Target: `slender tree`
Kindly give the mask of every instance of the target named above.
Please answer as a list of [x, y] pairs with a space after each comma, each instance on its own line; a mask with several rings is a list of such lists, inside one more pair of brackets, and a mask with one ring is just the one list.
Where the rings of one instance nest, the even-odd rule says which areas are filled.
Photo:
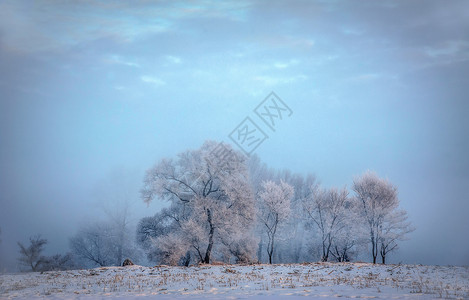
[[395, 232], [390, 228], [394, 227], [393, 222], [393, 215], [398, 207], [399, 202], [397, 195], [397, 188], [387, 180], [379, 178], [375, 173], [368, 171], [354, 180], [353, 187], [358, 202], [360, 202], [362, 216], [369, 232], [369, 239], [371, 246], [373, 263], [376, 263], [377, 256], [380, 252], [380, 245], [383, 252], [383, 263], [387, 254], [395, 248], [394, 244], [397, 239], [392, 238], [391, 232]]
[[309, 197], [305, 198], [303, 203], [304, 211], [308, 220], [314, 224], [317, 228], [321, 239], [321, 261], [328, 261], [332, 246], [334, 242], [338, 237], [346, 225], [347, 211], [347, 206], [349, 201], [348, 192], [345, 187], [340, 190], [333, 188], [328, 190], [317, 187], [314, 187]]
[[269, 258], [269, 263], [272, 264], [272, 258], [275, 248], [275, 238], [279, 224], [287, 220], [290, 215], [290, 203], [294, 193], [293, 187], [282, 180], [278, 185], [272, 181], [267, 181], [262, 184], [263, 190], [260, 194], [260, 205], [258, 215], [258, 219], [264, 226], [268, 239], [267, 253]]
[[407, 212], [403, 210], [396, 210], [386, 216], [380, 228], [381, 231], [379, 240], [380, 254], [383, 264], [387, 263], [386, 262], [386, 258], [389, 253], [398, 249], [398, 242], [406, 239], [407, 234], [413, 231], [414, 229], [408, 220]]

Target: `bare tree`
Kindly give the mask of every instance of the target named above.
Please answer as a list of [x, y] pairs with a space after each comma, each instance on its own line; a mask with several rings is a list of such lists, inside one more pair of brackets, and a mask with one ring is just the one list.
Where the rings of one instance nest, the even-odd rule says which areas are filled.
[[328, 190], [317, 187], [313, 187], [311, 194], [304, 199], [303, 204], [304, 211], [308, 220], [317, 227], [321, 240], [321, 261], [328, 261], [332, 246], [335, 240], [339, 236], [341, 231], [345, 229], [347, 214], [347, 207], [350, 200], [348, 198], [348, 191], [344, 188], [340, 190], [333, 188]]
[[379, 178], [375, 173], [368, 171], [354, 180], [353, 187], [357, 199], [361, 204], [361, 212], [369, 231], [369, 237], [371, 245], [373, 263], [376, 263], [376, 259], [380, 250], [380, 244], [382, 245], [384, 240], [385, 247], [382, 247], [384, 255], [393, 249], [392, 243], [389, 238], [385, 238], [384, 234], [386, 230], [386, 223], [390, 221], [390, 217], [399, 204], [397, 196], [397, 188], [387, 180]]
[[73, 261], [73, 257], [71, 253], [66, 253], [65, 255], [59, 254], [58, 254], [51, 256], [45, 257], [43, 258], [43, 262], [38, 270], [43, 271], [53, 271], [66, 270], [73, 269], [75, 266]]
[[101, 223], [94, 223], [80, 229], [78, 233], [70, 239], [70, 246], [74, 255], [92, 265], [105, 266], [109, 266], [113, 264], [112, 249], [111, 244], [108, 238], [110, 234], [110, 229], [108, 225]]
[[114, 249], [113, 257], [116, 260], [111, 264], [119, 266], [122, 264], [125, 254], [125, 248], [131, 247], [135, 240], [130, 229], [132, 225], [131, 214], [131, 207], [138, 199], [138, 181], [134, 179], [138, 176], [131, 170], [122, 167], [115, 168], [104, 178], [95, 185], [94, 194], [98, 205], [104, 212], [107, 217], [106, 222], [109, 228], [108, 233], [112, 235], [109, 237]]
[[[142, 191], [142, 197], [146, 203], [157, 197], [171, 202], [173, 207], [178, 207], [174, 221], [179, 223], [179, 233], [172, 233], [166, 236], [167, 241], [162, 243], [165, 236], [157, 238], [161, 244], [182, 243], [188, 246], [201, 263], [210, 263], [213, 249], [218, 245], [222, 245], [221, 236], [238, 236], [236, 232], [250, 230], [255, 216], [253, 195], [249, 185], [247, 169], [244, 155], [234, 150], [229, 146], [210, 141], [204, 143], [200, 149], [181, 153], [176, 160], [170, 159], [164, 159], [146, 174]], [[218, 155], [220, 146], [223, 151], [222, 156]]]
[[407, 220], [408, 219], [407, 212], [403, 210], [397, 210], [385, 216], [383, 223], [380, 229], [381, 233], [379, 238], [380, 254], [383, 264], [387, 263], [386, 262], [386, 256], [391, 252], [399, 248], [397, 242], [406, 239], [406, 235], [411, 232], [415, 230]]
[[43, 250], [45, 245], [47, 244], [47, 240], [40, 237], [40, 235], [29, 238], [30, 244], [26, 248], [23, 244], [19, 242], [17, 243], [20, 249], [20, 256], [18, 260], [21, 264], [29, 268], [34, 272], [39, 270], [40, 266], [44, 263], [45, 259], [41, 254]]
[[278, 184], [272, 181], [267, 181], [262, 184], [263, 191], [259, 194], [260, 202], [260, 206], [258, 212], [258, 219], [264, 226], [268, 239], [267, 251], [269, 259], [269, 263], [272, 264], [272, 257], [275, 247], [275, 238], [279, 224], [287, 220], [290, 215], [290, 202], [294, 194], [294, 191], [292, 186], [283, 181]]

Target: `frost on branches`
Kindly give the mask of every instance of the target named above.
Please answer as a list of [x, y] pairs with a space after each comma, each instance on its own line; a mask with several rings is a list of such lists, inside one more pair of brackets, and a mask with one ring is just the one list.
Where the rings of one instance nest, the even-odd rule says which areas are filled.
[[306, 175], [270, 168], [255, 155], [246, 162], [246, 157], [229, 146], [208, 140], [199, 149], [186, 151], [171, 159], [163, 159], [146, 173], [141, 193], [144, 201], [150, 202], [156, 199], [167, 202], [167, 206], [153, 216], [141, 219], [137, 227], [137, 242], [146, 251], [148, 259], [154, 262], [175, 265], [186, 265], [200, 263], [209, 263], [215, 260], [231, 263], [236, 262], [261, 262], [290, 263], [323, 260], [349, 261], [362, 256], [367, 249], [366, 245], [371, 244], [373, 263], [379, 255], [384, 263], [390, 252], [396, 250], [399, 242], [412, 230], [405, 211], [399, 209], [397, 190], [392, 184], [369, 171], [354, 180], [351, 190], [355, 193], [351, 197], [347, 188], [321, 188], [313, 175]]
[[144, 182], [144, 187], [141, 193], [144, 201], [149, 202], [156, 198], [169, 202], [171, 206], [155, 216], [160, 222], [155, 225], [156, 235], [147, 235], [147, 239], [139, 233], [141, 243], [148, 243], [150, 239], [154, 253], [163, 263], [174, 264], [188, 264], [194, 262], [210, 263], [213, 255], [218, 259], [242, 261], [249, 261], [253, 258], [255, 251], [254, 247], [245, 244], [248, 236], [251, 240], [251, 230], [255, 217], [255, 210], [254, 199], [248, 179], [248, 173], [244, 156], [227, 145], [230, 155], [220, 159], [213, 153], [218, 144], [212, 141], [204, 142], [200, 149], [187, 151], [179, 154], [176, 159], [164, 159], [154, 167], [147, 171]]
[[388, 181], [380, 178], [373, 172], [367, 171], [362, 175], [355, 179], [353, 185], [353, 189], [355, 193], [361, 209], [361, 214], [369, 232], [369, 238], [372, 250], [372, 257], [373, 263], [376, 263], [376, 259], [379, 253], [382, 259], [383, 265], [386, 260], [386, 255], [397, 248], [396, 241], [404, 239], [406, 234], [414, 230], [407, 221], [407, 215], [405, 211], [398, 210], [399, 202], [397, 195], [397, 188]]
[[282, 180], [278, 184], [272, 181], [265, 181], [262, 185], [262, 191], [259, 195], [259, 206], [258, 219], [263, 225], [268, 238], [267, 251], [269, 259], [269, 263], [272, 264], [272, 256], [274, 251], [275, 237], [279, 223], [282, 223], [289, 219], [291, 209], [290, 208], [290, 203], [295, 191], [292, 186]]
[[349, 220], [354, 220], [353, 208], [353, 204], [348, 197], [348, 192], [346, 188], [338, 189], [334, 188], [328, 189], [324, 189], [317, 187], [313, 187], [309, 196], [304, 199], [303, 204], [304, 212], [311, 225], [317, 229], [320, 240], [321, 252], [321, 261], [328, 261], [330, 255], [334, 256], [338, 261], [348, 261], [348, 253], [355, 244], [355, 240], [347, 235], [347, 230], [353, 224]]

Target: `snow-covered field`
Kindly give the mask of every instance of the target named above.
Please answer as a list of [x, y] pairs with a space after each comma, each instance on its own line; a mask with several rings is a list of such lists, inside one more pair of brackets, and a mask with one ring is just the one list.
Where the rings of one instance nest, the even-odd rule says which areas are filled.
[[106, 298], [129, 299], [241, 299], [249, 298], [262, 299], [319, 299], [340, 297], [351, 298], [410, 299], [444, 298], [469, 299], [469, 267], [424, 266], [420, 265], [374, 265], [366, 263], [312, 263], [310, 264], [263, 265], [229, 265], [182, 267], [171, 267], [165, 266], [147, 267], [139, 266], [98, 268], [94, 269], [9, 275], [0, 275], [0, 299], [35, 299], [47, 297], [49, 299], [101, 299]]

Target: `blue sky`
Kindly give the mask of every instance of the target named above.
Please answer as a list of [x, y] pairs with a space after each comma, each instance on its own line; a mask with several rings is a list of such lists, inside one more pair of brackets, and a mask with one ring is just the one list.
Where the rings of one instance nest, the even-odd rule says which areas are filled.
[[[49, 239], [51, 250], [66, 251], [68, 238], [83, 221], [92, 216], [97, 202], [92, 197], [94, 187], [116, 169], [132, 170], [131, 186], [138, 190], [144, 171], [161, 158], [171, 156], [188, 148], [198, 148], [206, 138], [229, 142], [228, 134], [247, 116], [254, 117], [253, 109], [273, 90], [293, 111], [255, 152], [271, 166], [303, 173], [313, 172], [325, 186], [350, 186], [354, 177], [370, 168], [399, 186], [401, 203], [417, 228], [392, 261], [432, 264], [469, 264], [469, 243], [467, 239], [469, 203], [468, 121], [469, 67], [469, 6], [466, 1], [205, 1], [195, 2], [173, 1], [33, 1], [1, 1], [0, 7], [0, 191], [2, 240], [0, 251], [14, 258], [17, 242], [39, 232]], [[135, 218], [154, 214], [159, 204], [147, 208], [135, 195]]]

